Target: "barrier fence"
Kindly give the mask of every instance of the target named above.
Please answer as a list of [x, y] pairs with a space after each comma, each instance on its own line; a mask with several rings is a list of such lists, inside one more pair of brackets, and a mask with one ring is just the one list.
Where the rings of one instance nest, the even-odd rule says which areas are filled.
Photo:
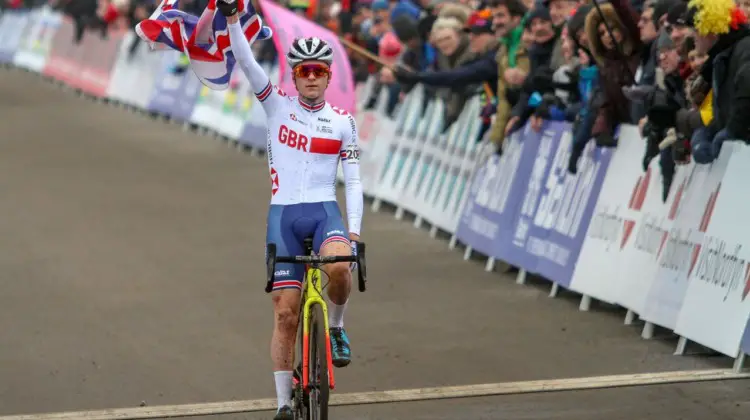
[[[725, 142], [718, 160], [709, 165], [688, 165], [679, 167], [666, 203], [662, 201], [662, 182], [656, 159], [645, 173], [641, 167], [644, 144], [634, 126], [621, 126], [618, 149], [599, 149], [590, 141], [581, 159], [577, 176], [566, 172], [571, 140], [569, 124], [548, 122], [539, 134], [527, 128], [509, 137], [506, 152], [500, 158], [478, 141], [480, 99], [470, 98], [458, 120], [443, 134], [443, 103], [438, 99], [425, 102], [422, 86], [417, 86], [407, 97], [392, 120], [384, 115], [387, 93], [381, 90], [375, 110], [356, 109], [362, 152], [362, 175], [365, 193], [372, 198], [375, 212], [385, 202], [394, 205], [399, 219], [407, 212], [415, 214], [415, 226], [430, 225], [433, 238], [441, 230], [452, 235], [450, 246], [465, 245], [465, 260], [475, 251], [488, 256], [486, 270], [491, 271], [498, 260], [520, 267], [517, 283], [523, 283], [530, 272], [551, 280], [553, 297], [560, 287], [582, 294], [580, 310], [588, 310], [592, 298], [627, 308], [626, 325], [638, 317], [645, 322], [642, 337], [651, 338], [655, 325], [671, 330], [681, 337], [676, 353], [682, 354], [689, 340], [736, 359], [735, 368], [741, 369], [745, 353], [750, 353], [750, 211], [750, 165], [750, 147], [738, 142]], [[57, 13], [46, 7], [33, 10], [9, 10], [0, 15], [0, 61], [54, 78], [87, 94], [168, 117], [172, 120], [221, 134], [245, 149], [265, 149], [265, 115], [239, 71], [229, 91], [213, 91], [201, 85], [190, 71], [179, 73], [172, 70], [178, 56], [173, 52], [150, 53], [143, 43], [130, 55], [131, 34], [114, 33], [104, 40], [97, 34], [86, 34], [80, 45], [73, 45], [72, 25]], [[375, 87], [372, 80], [356, 88], [356, 98], [363, 103]], [[273, 80], [278, 80], [278, 70], [268, 68]]]

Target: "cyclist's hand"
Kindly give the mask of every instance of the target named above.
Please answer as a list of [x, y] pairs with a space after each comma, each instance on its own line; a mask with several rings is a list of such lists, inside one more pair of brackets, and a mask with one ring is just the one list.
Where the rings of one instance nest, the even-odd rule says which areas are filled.
[[217, 0], [216, 5], [219, 10], [225, 17], [229, 17], [237, 14], [238, 10], [238, 4], [237, 0]]

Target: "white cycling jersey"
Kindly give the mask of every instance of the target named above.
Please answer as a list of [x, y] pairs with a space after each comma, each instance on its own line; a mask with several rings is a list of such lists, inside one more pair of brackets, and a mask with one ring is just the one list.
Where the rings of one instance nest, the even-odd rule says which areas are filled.
[[325, 102], [312, 107], [295, 97], [289, 97], [280, 89], [271, 83], [269, 77], [255, 59], [239, 23], [228, 24], [234, 57], [248, 79], [267, 116], [267, 155], [272, 185], [271, 204], [285, 205], [329, 201], [336, 201], [336, 176], [340, 160], [345, 180], [348, 226], [350, 233], [359, 234], [363, 210], [363, 195], [359, 171], [359, 149], [356, 123], [352, 115]]

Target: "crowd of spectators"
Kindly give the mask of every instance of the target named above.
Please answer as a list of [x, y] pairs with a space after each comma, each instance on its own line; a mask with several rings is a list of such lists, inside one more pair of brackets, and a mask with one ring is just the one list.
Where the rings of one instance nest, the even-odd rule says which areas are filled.
[[[468, 97], [482, 95], [484, 128], [478, 140], [492, 142], [500, 154], [505, 137], [528, 124], [535, 130], [541, 130], [546, 121], [563, 120], [572, 123], [574, 144], [567, 170], [574, 174], [586, 144], [593, 140], [600, 147], [617, 147], [620, 123], [637, 125], [643, 139], [643, 169], [658, 158], [663, 181], [663, 197], [666, 201], [678, 166], [692, 161], [706, 165], [716, 158], [725, 140], [750, 142], [750, 52], [749, 0], [614, 0], [594, 2], [587, 0], [418, 0], [377, 0], [354, 3], [352, 38], [378, 56], [383, 65], [374, 73], [372, 63], [362, 58], [352, 59], [361, 74], [366, 67], [390, 93], [386, 112], [392, 116], [404, 94], [419, 82], [427, 87], [428, 95], [444, 99], [446, 128], [456, 119]], [[374, 108], [377, 91], [366, 104]]]
[[[600, 147], [617, 147], [620, 124], [636, 124], [643, 139], [643, 169], [658, 158], [664, 187], [662, 196], [666, 201], [676, 170], [692, 160], [700, 164], [710, 164], [718, 155], [723, 141], [750, 141], [750, 71], [750, 0], [546, 0], [283, 0], [283, 5], [339, 34], [347, 45], [355, 44], [379, 58], [374, 60], [349, 48], [349, 56], [357, 83], [374, 76], [378, 87], [365, 102], [372, 110], [381, 89], [388, 89], [387, 114], [392, 117], [407, 92], [421, 82], [428, 97], [443, 99], [445, 130], [456, 121], [469, 97], [480, 95], [484, 104], [480, 114], [483, 124], [478, 141], [492, 142], [501, 154], [505, 137], [527, 125], [539, 132], [548, 121], [570, 121], [574, 143], [567, 171], [574, 173], [585, 146], [590, 140]], [[150, 15], [158, 2], [154, 0], [49, 0], [50, 4], [68, 14], [76, 24], [76, 41], [87, 28], [106, 36], [107, 27], [117, 20], [131, 26]], [[180, 0], [180, 8], [199, 16], [209, 0]], [[255, 46], [262, 61], [275, 61], [277, 54], [271, 42]], [[2, 0], [5, 8], [41, 3], [45, 0]]]

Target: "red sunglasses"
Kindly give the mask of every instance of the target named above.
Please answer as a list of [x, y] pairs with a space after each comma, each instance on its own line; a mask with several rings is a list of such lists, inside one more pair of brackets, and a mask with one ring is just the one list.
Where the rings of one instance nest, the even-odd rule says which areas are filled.
[[318, 64], [302, 64], [294, 67], [293, 72], [294, 76], [301, 78], [308, 78], [312, 74], [315, 78], [330, 77], [331, 75], [331, 70], [326, 66]]

